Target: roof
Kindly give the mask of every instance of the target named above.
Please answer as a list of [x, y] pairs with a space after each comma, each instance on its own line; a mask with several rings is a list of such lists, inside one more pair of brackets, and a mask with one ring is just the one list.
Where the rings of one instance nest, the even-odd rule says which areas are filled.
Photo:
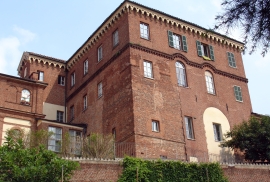
[[183, 28], [188, 29], [197, 33], [201, 35], [207, 33], [206, 37], [214, 39], [222, 43], [237, 47], [237, 48], [242, 49], [244, 45], [243, 43], [234, 39], [228, 37], [212, 30], [207, 29], [198, 25], [179, 18], [165, 13], [161, 11], [151, 8], [129, 0], [124, 0], [103, 22], [89, 37], [77, 50], [67, 61], [67, 69], [69, 69], [74, 63], [78, 61], [81, 56], [84, 55], [87, 50], [92, 47], [110, 26], [113, 26], [114, 22], [117, 21], [118, 16], [120, 16], [128, 9], [137, 11], [147, 15], [161, 20]]
[[17, 69], [18, 73], [19, 76], [25, 61], [36, 61], [36, 59], [39, 63], [42, 62], [44, 64], [52, 65], [56, 67], [56, 66], [60, 66], [58, 67], [63, 68], [61, 67], [65, 68], [66, 66], [66, 61], [64, 60], [51, 57], [35, 53], [31, 52], [24, 52], [22, 56], [19, 64]]

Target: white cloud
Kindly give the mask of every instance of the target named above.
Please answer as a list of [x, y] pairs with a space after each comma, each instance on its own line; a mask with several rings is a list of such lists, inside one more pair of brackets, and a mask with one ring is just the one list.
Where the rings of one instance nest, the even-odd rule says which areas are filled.
[[20, 49], [22, 46], [32, 41], [36, 38], [36, 34], [32, 33], [31, 31], [20, 28], [21, 27], [14, 26], [14, 30], [18, 35], [19, 36], [14, 36], [14, 35], [7, 37], [0, 38], [0, 73], [9, 74], [16, 76], [17, 74], [16, 70], [21, 57], [23, 52]]
[[28, 30], [20, 28], [21, 27], [17, 27], [16, 24], [13, 29], [15, 32], [19, 34], [20, 38], [22, 43], [25, 44], [29, 42], [34, 40], [36, 38], [36, 34], [35, 34]]

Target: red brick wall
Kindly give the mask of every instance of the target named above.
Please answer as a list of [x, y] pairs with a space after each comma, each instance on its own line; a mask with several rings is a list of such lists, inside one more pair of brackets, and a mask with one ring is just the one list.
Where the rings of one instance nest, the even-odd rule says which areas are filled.
[[73, 182], [116, 182], [120, 176], [121, 174], [123, 169], [121, 164], [119, 163], [121, 162], [104, 162], [96, 161], [98, 162], [93, 161], [91, 162], [87, 162], [85, 163], [81, 162], [80, 165], [80, 169], [76, 171], [75, 172], [70, 181]]
[[[75, 171], [70, 181], [73, 182], [101, 182], [105, 181], [116, 182], [121, 175], [123, 170], [123, 167], [120, 162], [112, 161], [85, 161], [80, 163], [80, 170]], [[231, 182], [269, 182], [270, 177], [269, 166], [265, 166], [247, 165], [242, 166], [236, 165], [236, 167], [229, 167], [226, 165], [222, 165], [222, 167], [224, 174], [229, 180]]]
[[[215, 107], [222, 111], [229, 121], [231, 127], [249, 118], [252, 108], [247, 83], [224, 75], [218, 74], [216, 70], [218, 70], [245, 78], [244, 69], [240, 51], [239, 51], [206, 39], [193, 33], [175, 27], [168, 24], [132, 11], [129, 15], [129, 20], [130, 42], [143, 46], [148, 48], [141, 48], [131, 49], [132, 79], [132, 83], [134, 106], [134, 117], [135, 133], [150, 136], [155, 138], [159, 138], [181, 142], [186, 142], [186, 146], [195, 150], [207, 151], [206, 139], [203, 121], [203, 113], [209, 107]], [[170, 30], [177, 34], [187, 36], [188, 52], [186, 52], [169, 47], [167, 31]], [[200, 41], [213, 46], [214, 48], [215, 61], [206, 61], [197, 55], [196, 40]], [[183, 120], [184, 116], [188, 116], [193, 117], [195, 140], [184, 140], [183, 131]], [[177, 82], [175, 64], [176, 60], [185, 65], [187, 78], [188, 88], [178, 86]], [[205, 80], [205, 71], [210, 71], [213, 75], [216, 93], [215, 95], [209, 94], [207, 92]], [[151, 61], [153, 65], [153, 69], [154, 79], [144, 78], [143, 69], [143, 60]], [[140, 22], [148, 23], [150, 32], [150, 40], [140, 39]], [[243, 102], [236, 102], [233, 89], [234, 84], [242, 88]], [[236, 61], [237, 68], [232, 68], [229, 66], [226, 53], [228, 51], [234, 53]], [[151, 120], [158, 120], [160, 123], [160, 132], [156, 133], [151, 130]], [[201, 65], [207, 63], [204, 67], [194, 66], [194, 64]], [[148, 143], [153, 143], [150, 138]]]

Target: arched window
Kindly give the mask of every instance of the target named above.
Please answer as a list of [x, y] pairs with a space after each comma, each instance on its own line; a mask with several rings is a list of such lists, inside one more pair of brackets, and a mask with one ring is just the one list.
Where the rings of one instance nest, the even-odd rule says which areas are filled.
[[205, 72], [205, 76], [206, 82], [207, 92], [211, 94], [215, 94], [215, 91], [213, 78], [212, 74], [208, 71]]
[[177, 81], [179, 86], [187, 87], [185, 86], [187, 86], [186, 79], [186, 75], [185, 68], [183, 64], [179, 62], [177, 62], [175, 63], [176, 69]]
[[23, 89], [22, 91], [21, 98], [21, 102], [28, 104], [30, 103], [30, 91], [26, 89]]

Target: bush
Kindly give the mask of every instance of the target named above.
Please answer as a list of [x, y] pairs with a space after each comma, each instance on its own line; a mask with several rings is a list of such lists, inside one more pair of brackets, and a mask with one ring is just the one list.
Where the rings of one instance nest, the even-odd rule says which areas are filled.
[[124, 170], [121, 177], [118, 182], [151, 182], [155, 181], [156, 182], [199, 182], [228, 182], [228, 181], [223, 174], [221, 167], [218, 163], [199, 163], [201, 164], [193, 163], [185, 163], [178, 161], [160, 161], [162, 160], [154, 161], [149, 161], [130, 157], [126, 157], [123, 162]]

